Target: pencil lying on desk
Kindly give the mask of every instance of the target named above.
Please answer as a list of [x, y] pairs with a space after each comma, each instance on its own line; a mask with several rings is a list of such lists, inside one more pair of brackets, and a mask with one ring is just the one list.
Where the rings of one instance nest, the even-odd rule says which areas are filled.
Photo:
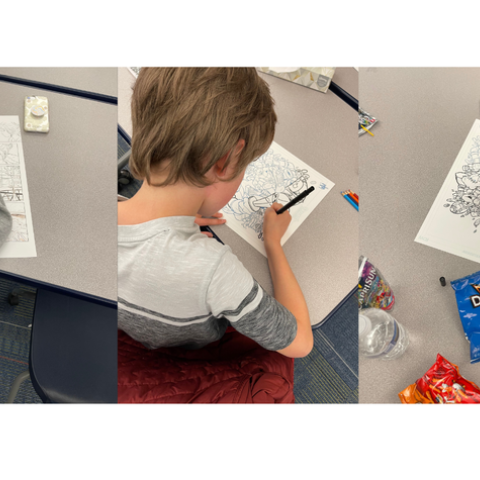
[[360, 123], [361, 128], [371, 135], [372, 136], [374, 136], [374, 134], [369, 131], [371, 130], [369, 130], [362, 125]]
[[341, 192], [342, 195], [347, 198], [347, 197], [351, 200], [358, 206], [359, 204], [359, 200], [357, 195], [350, 190], [345, 191]]
[[341, 192], [345, 199], [358, 211], [359, 209], [358, 203], [356, 203], [356, 202], [349, 194], [345, 192]]
[[346, 193], [350, 195], [355, 200], [358, 205], [359, 203], [359, 198], [357, 194], [350, 190], [347, 190]]

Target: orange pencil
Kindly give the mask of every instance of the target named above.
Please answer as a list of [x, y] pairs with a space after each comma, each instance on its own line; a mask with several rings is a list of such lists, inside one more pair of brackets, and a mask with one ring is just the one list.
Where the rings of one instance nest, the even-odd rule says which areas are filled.
[[350, 190], [348, 190], [341, 193], [345, 196], [347, 196], [358, 205], [358, 198], [355, 197]]
[[353, 196], [356, 200], [358, 203], [359, 199], [359, 198], [357, 194], [350, 190], [346, 191]]

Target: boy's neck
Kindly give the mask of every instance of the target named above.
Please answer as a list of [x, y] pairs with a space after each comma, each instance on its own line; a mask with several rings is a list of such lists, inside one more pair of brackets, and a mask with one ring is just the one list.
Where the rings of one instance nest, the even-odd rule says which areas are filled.
[[119, 225], [130, 225], [144, 223], [159, 218], [175, 216], [195, 216], [200, 209], [205, 199], [205, 193], [203, 189], [181, 183], [162, 187], [151, 186], [145, 180], [138, 192], [130, 200], [118, 203], [118, 221]]

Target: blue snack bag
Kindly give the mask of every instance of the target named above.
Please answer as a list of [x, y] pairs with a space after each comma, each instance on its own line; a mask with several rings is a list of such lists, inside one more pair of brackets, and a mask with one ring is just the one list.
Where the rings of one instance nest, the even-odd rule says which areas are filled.
[[480, 361], [480, 271], [451, 282], [451, 286], [455, 290], [457, 305], [460, 317], [467, 340], [470, 342], [470, 349], [471, 363], [475, 363]]

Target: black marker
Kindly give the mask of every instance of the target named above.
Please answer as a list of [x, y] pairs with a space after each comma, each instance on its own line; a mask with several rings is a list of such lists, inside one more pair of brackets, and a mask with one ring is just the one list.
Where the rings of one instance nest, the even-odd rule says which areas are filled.
[[278, 214], [284, 213], [287, 210], [293, 206], [308, 195], [315, 190], [315, 187], [311, 186], [311, 187], [301, 193], [296, 197], [276, 212]]

